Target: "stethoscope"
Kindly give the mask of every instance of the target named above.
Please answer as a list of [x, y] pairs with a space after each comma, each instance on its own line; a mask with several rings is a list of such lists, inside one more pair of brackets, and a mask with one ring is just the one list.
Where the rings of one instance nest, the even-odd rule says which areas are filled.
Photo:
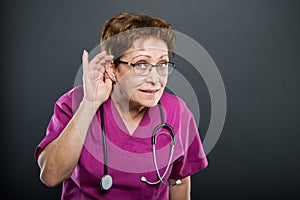
[[[174, 148], [176, 140], [175, 134], [173, 129], [169, 124], [165, 123], [165, 121], [163, 109], [159, 101], [158, 104], [160, 112], [161, 119], [162, 123], [155, 127], [155, 128], [152, 133], [152, 149], [153, 159], [157, 176], [159, 180], [155, 182], [151, 182], [147, 180], [144, 176], [142, 178], [141, 176], [141, 181], [146, 183], [150, 185], [154, 185], [160, 183], [160, 182], [167, 186], [172, 186], [176, 185], [181, 184], [181, 180], [178, 180], [174, 183], [167, 183], [163, 180], [165, 177], [168, 171], [172, 161], [172, 159], [174, 152]], [[171, 149], [169, 158], [167, 166], [162, 176], [159, 172], [158, 165], [157, 167], [156, 150], [155, 146], [156, 144], [156, 140], [157, 130], [164, 128], [168, 130], [172, 139], [171, 144]], [[104, 165], [104, 174], [101, 179], [100, 182], [100, 186], [101, 190], [105, 191], [109, 190], [112, 186], [113, 184], [113, 180], [112, 176], [108, 174], [107, 159], [107, 148], [105, 132], [104, 119], [104, 114], [103, 107], [101, 104], [100, 109], [101, 120], [102, 134], [103, 143]]]

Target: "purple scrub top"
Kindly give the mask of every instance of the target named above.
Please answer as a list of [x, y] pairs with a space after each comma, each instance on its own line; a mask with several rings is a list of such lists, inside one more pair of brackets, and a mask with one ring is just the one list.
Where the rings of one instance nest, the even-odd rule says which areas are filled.
[[[147, 110], [143, 118], [132, 135], [129, 134], [119, 114], [110, 98], [103, 105], [106, 140], [107, 144], [108, 172], [113, 178], [113, 187], [108, 191], [102, 192], [99, 184], [103, 174], [103, 146], [101, 129], [100, 110], [97, 111], [90, 125], [78, 163], [70, 178], [63, 181], [62, 195], [60, 199], [67, 200], [79, 200], [100, 199], [113, 200], [120, 199], [124, 200], [141, 199], [157, 199], [161, 200], [169, 198], [169, 187], [161, 183], [153, 185], [147, 184], [141, 181], [141, 177], [145, 177], [149, 181], [154, 182], [158, 180], [154, 165], [153, 158], [151, 140], [152, 133], [155, 127], [161, 123], [161, 118], [159, 108], [157, 105]], [[182, 99], [164, 92], [160, 100], [164, 112], [165, 122], [173, 127], [176, 137], [176, 142], [171, 165], [163, 180], [167, 183], [169, 179], [182, 179], [195, 173], [205, 168], [208, 164], [194, 118], [192, 114], [185, 104]], [[37, 147], [34, 155], [36, 160], [47, 145], [52, 141], [57, 138], [72, 117], [79, 105], [82, 99], [83, 93], [82, 87], [76, 87], [71, 90], [59, 98], [54, 107], [54, 112], [46, 131], [46, 135]], [[169, 131], [163, 128], [158, 131], [156, 137], [156, 153], [157, 163], [161, 177], [165, 171], [170, 155], [171, 143], [171, 139]]]

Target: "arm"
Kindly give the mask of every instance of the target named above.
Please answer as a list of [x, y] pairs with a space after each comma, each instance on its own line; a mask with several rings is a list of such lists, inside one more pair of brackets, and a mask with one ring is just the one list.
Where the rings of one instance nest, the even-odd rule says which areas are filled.
[[[190, 176], [180, 180], [183, 182], [181, 184], [169, 187], [169, 192], [170, 200], [190, 200], [190, 186], [191, 188]], [[177, 180], [169, 179], [170, 183], [173, 183]]]
[[110, 79], [102, 80], [105, 73], [105, 63], [110, 63], [113, 58], [114, 57], [106, 55], [106, 51], [99, 54], [89, 63], [88, 58], [88, 54], [85, 50], [82, 57], [83, 61], [83, 79], [84, 97], [76, 112], [64, 129], [57, 138], [47, 145], [38, 158], [38, 164], [40, 168], [40, 178], [47, 186], [51, 187], [60, 183], [64, 180], [70, 177], [78, 162], [88, 129], [91, 122], [98, 108], [109, 96], [112, 86], [112, 82]]
[[88, 128], [93, 117], [95, 113], [93, 106], [92, 106], [87, 103], [82, 102], [79, 107], [77, 111], [60, 135], [60, 136], [47, 145], [45, 149], [41, 153], [38, 158], [38, 162], [40, 169], [40, 178], [44, 184], [50, 187], [54, 186], [58, 184], [69, 177], [73, 171], [77, 164], [81, 152]]

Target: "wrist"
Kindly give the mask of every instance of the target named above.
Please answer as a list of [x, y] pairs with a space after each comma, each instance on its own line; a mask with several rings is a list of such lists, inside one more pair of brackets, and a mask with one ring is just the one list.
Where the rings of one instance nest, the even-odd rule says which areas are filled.
[[79, 106], [81, 110], [83, 110], [84, 113], [94, 115], [98, 109], [101, 104], [102, 104], [102, 102], [96, 101], [89, 101], [85, 99], [83, 99], [80, 104], [80, 106]]
[[85, 99], [83, 99], [80, 104], [80, 107], [84, 108], [84, 110], [87, 110], [95, 112], [97, 111], [99, 107], [102, 103], [101, 101], [89, 101]]

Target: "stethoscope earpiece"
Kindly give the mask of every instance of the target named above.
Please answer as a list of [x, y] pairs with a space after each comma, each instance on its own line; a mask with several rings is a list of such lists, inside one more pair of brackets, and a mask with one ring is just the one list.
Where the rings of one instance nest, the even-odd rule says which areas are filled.
[[146, 182], [147, 181], [145, 177], [143, 177], [145, 176], [141, 177], [141, 181], [144, 182]]
[[153, 185], [158, 183], [161, 182], [166, 185], [169, 186], [179, 185], [183, 182], [179, 179], [174, 182], [176, 183], [170, 184], [165, 183], [161, 180], [159, 180], [155, 182], [146, 181], [148, 180], [143, 176], [142, 178], [141, 176], [141, 181], [146, 183], [150, 185]]

